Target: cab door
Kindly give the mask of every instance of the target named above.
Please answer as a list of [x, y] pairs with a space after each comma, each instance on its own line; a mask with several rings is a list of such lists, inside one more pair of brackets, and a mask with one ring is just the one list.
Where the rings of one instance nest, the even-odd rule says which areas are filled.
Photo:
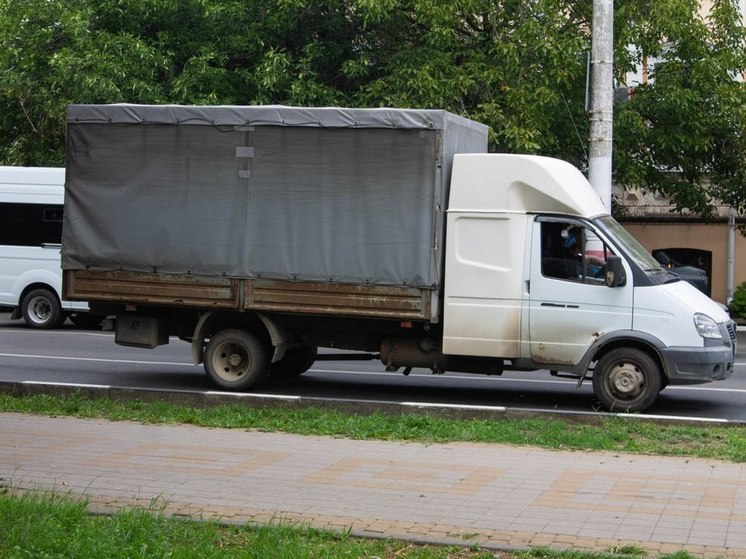
[[[625, 285], [611, 288], [606, 286], [603, 262], [612, 251], [589, 225], [580, 221], [543, 217], [537, 217], [533, 223], [529, 291], [529, 341], [531, 357], [535, 362], [550, 365], [577, 365], [593, 342], [607, 332], [632, 329], [633, 288], [631, 271], [624, 262], [627, 280]], [[567, 247], [571, 236], [575, 238], [573, 247]]]

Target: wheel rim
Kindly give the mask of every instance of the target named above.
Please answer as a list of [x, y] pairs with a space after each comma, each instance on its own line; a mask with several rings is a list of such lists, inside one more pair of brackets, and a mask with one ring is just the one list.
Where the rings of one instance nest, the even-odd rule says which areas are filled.
[[243, 345], [235, 342], [227, 341], [218, 346], [215, 351], [212, 358], [212, 367], [216, 374], [222, 379], [229, 382], [234, 382], [242, 379], [249, 369], [250, 365], [250, 357], [248, 352]]
[[614, 366], [610, 372], [607, 384], [614, 397], [622, 401], [629, 401], [637, 399], [644, 394], [646, 383], [646, 378], [644, 373], [639, 366], [631, 362], [621, 362]]
[[50, 302], [45, 297], [39, 296], [35, 296], [30, 302], [28, 306], [29, 313], [29, 317], [35, 324], [43, 324], [50, 319], [52, 312], [52, 308]]

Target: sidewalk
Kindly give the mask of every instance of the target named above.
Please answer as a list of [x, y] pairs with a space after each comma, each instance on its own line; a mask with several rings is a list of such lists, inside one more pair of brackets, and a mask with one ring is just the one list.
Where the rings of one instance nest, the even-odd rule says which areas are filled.
[[122, 506], [163, 507], [170, 514], [210, 518], [232, 523], [294, 521], [322, 528], [351, 531], [357, 535], [513, 549], [542, 546], [564, 549], [601, 551], [624, 545], [640, 546], [655, 555], [683, 550], [700, 557], [746, 557], [746, 465], [706, 460], [595, 453], [553, 451], [496, 445], [455, 443], [433, 445], [350, 440], [182, 426], [161, 426], [0, 413], [0, 479], [18, 489], [50, 489], [88, 496], [93, 511], [108, 512]]

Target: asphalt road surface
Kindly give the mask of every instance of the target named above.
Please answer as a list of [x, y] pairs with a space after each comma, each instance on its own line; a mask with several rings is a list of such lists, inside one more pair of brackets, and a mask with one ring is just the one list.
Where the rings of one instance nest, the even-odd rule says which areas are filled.
[[[264, 395], [279, 394], [331, 399], [492, 406], [502, 406], [516, 409], [585, 412], [595, 412], [591, 384], [588, 380], [578, 389], [576, 380], [551, 377], [548, 371], [524, 372], [507, 372], [500, 377], [452, 373], [436, 376], [425, 370], [415, 370], [407, 377], [399, 373], [386, 372], [379, 361], [327, 361], [319, 360], [310, 371], [298, 378], [284, 383], [272, 382], [255, 391]], [[22, 321], [10, 321], [8, 313], [0, 313], [0, 381], [10, 382], [29, 381], [169, 390], [215, 391], [201, 366], [192, 366], [190, 345], [173, 338], [170, 344], [152, 350], [117, 346], [112, 333], [74, 328], [69, 322], [60, 330], [46, 331], [27, 329]], [[746, 421], [746, 350], [741, 342], [734, 374], [728, 380], [702, 385], [666, 388], [646, 414], [716, 420]]]

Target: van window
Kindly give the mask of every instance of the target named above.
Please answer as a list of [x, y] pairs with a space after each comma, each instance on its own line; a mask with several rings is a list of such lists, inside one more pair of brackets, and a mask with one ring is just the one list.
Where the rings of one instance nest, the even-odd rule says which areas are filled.
[[23, 246], [40, 246], [44, 244], [61, 244], [62, 228], [63, 206], [59, 205], [16, 203], [0, 203], [0, 245]]
[[604, 283], [606, 257], [610, 252], [607, 246], [597, 237], [593, 231], [579, 225], [553, 222], [542, 222], [542, 274], [547, 277], [576, 281], [600, 285]]

